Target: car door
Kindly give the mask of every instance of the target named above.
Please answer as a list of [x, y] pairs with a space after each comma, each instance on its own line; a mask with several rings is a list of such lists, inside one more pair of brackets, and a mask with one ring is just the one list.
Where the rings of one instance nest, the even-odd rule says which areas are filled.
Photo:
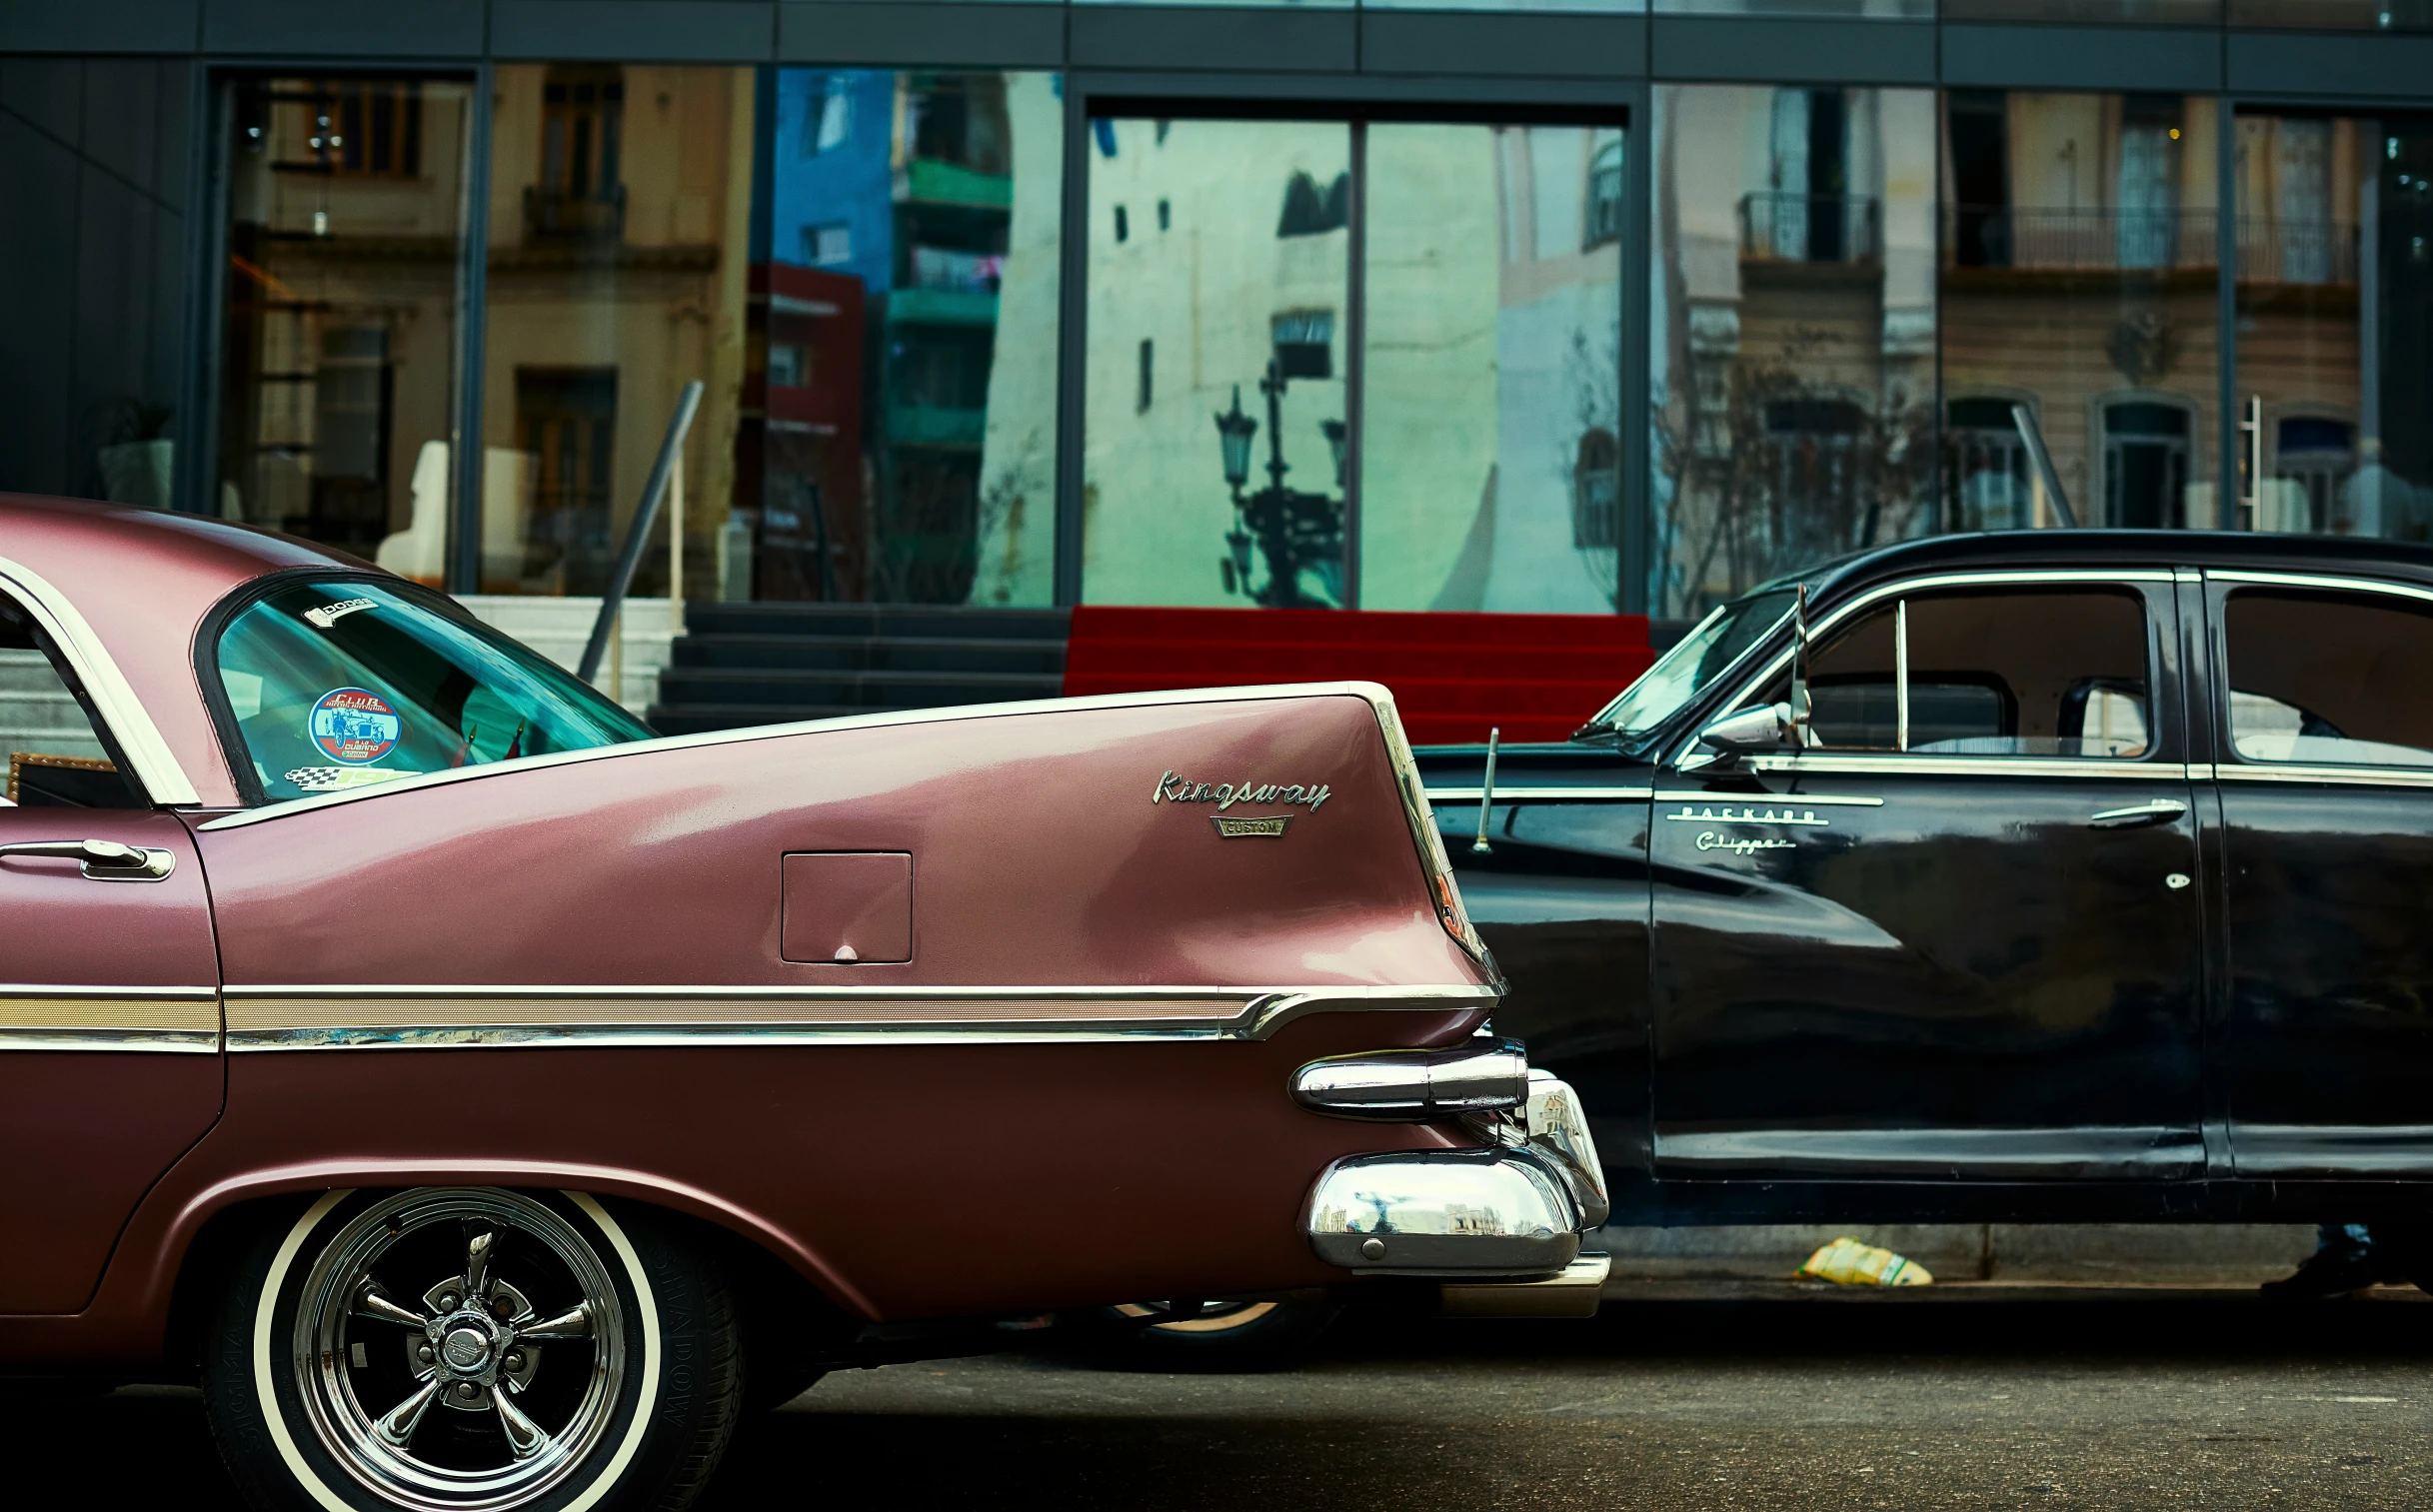
[[2205, 589], [2215, 671], [2209, 680], [2223, 843], [2222, 900], [2228, 978], [2221, 1052], [2232, 1156], [2240, 1175], [2386, 1177], [2433, 1174], [2433, 936], [2425, 921], [2433, 890], [2433, 590], [2364, 580], [2210, 571]]
[[55, 662], [56, 649], [31, 629], [20, 607], [0, 596], [0, 760], [7, 762], [7, 803], [0, 805], [0, 1314], [76, 1312], [90, 1297], [123, 1224], [145, 1191], [216, 1120], [222, 1099], [216, 954], [204, 882], [188, 832], [175, 815], [146, 806]]
[[[1873, 589], [1819, 621], [1811, 647], [1812, 748], [1667, 772], [1659, 780], [1651, 829], [1654, 1146], [1659, 1176], [1742, 1173], [1914, 1179], [2175, 1178], [2200, 1173], [2199, 894], [2172, 639], [2174, 588], [2169, 572], [1948, 576]], [[1728, 710], [1790, 698], [1789, 649]]]

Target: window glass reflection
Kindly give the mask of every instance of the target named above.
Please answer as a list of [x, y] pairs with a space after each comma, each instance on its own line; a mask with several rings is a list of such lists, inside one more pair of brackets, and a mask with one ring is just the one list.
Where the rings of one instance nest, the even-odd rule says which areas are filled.
[[1338, 608], [1344, 601], [1345, 372], [1349, 290], [1350, 128], [1342, 123], [1125, 119], [1093, 121], [1091, 153], [1083, 597], [1091, 603]]
[[1656, 89], [1653, 129], [1650, 500], [1653, 529], [1650, 612], [1691, 616], [1778, 575], [1845, 553], [1937, 529], [1933, 403], [1937, 324], [1934, 272], [1935, 96], [1929, 91], [1669, 85]]
[[[480, 588], [498, 593], [593, 594], [601, 591], [685, 383], [707, 386], [683, 456], [688, 598], [1042, 604], [1052, 598], [1057, 257], [1062, 109], [1055, 75], [589, 64], [501, 65], [494, 113]], [[633, 592], [667, 593], [668, 553], [645, 552]], [[441, 542], [419, 543], [415, 577], [436, 578]]]
[[[2087, 95], [1957, 90], [1945, 95], [1944, 248], [1940, 280], [1945, 422], [1939, 529], [2018, 529], [2064, 522], [2122, 527], [2201, 527], [2215, 524], [2217, 264], [2213, 102], [2170, 95]], [[2052, 460], [2051, 488], [2032, 459], [2039, 441]]]
[[1367, 131], [1366, 343], [1360, 459], [1360, 605], [1365, 608], [1598, 613], [1614, 609], [1620, 546], [1619, 362], [1620, 217], [1624, 135], [1615, 127], [1374, 124]]
[[[449, 489], [445, 456], [453, 422], [460, 258], [470, 87], [461, 81], [394, 77], [283, 76], [240, 80], [231, 90], [222, 170], [228, 187], [218, 477], [208, 509], [224, 518], [286, 532], [370, 558], [401, 533], [433, 541], [428, 560], [383, 561], [436, 583]], [[164, 505], [166, 442], [134, 444], [103, 460], [139, 472], [112, 496]]]
[[2433, 360], [2433, 117], [2401, 114], [2367, 117], [2291, 111], [2240, 113], [2236, 135], [2239, 500], [2243, 522], [2256, 530], [2433, 541], [2433, 444], [2425, 436], [2433, 411], [2433, 387], [2424, 376]]

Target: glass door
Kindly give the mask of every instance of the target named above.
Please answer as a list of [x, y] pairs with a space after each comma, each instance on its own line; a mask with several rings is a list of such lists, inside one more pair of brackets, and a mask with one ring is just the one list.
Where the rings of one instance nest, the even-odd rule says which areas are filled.
[[286, 75], [246, 77], [231, 86], [221, 164], [226, 220], [218, 461], [209, 513], [319, 541], [436, 585], [443, 578], [461, 311], [460, 287], [471, 85], [460, 79], [383, 75]]
[[1620, 124], [1511, 125], [1490, 121], [1169, 119], [1129, 114], [1092, 119], [1089, 158], [1082, 599], [1093, 604], [1610, 613], [1616, 603], [1621, 539], [1620, 336], [1625, 133]]

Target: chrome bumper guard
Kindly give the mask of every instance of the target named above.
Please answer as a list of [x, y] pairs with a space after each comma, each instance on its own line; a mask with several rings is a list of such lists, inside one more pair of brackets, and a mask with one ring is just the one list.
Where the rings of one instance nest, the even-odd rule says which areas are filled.
[[[1306, 1105], [1343, 1116], [1378, 1118], [1380, 1104], [1399, 1103], [1410, 1121], [1450, 1116], [1444, 1102], [1467, 1101], [1462, 1121], [1487, 1139], [1488, 1148], [1405, 1151], [1346, 1157], [1328, 1166], [1314, 1185], [1304, 1228], [1319, 1258], [1360, 1274], [1477, 1279], [1535, 1277], [1530, 1284], [1576, 1294], [1585, 1286], [1589, 1311], [1603, 1276], [1602, 1257], [1580, 1255], [1580, 1234], [1600, 1226], [1610, 1211], [1601, 1166], [1574, 1092], [1555, 1076], [1528, 1067], [1511, 1041], [1494, 1041], [1471, 1050], [1433, 1054], [1352, 1056], [1311, 1063], [1294, 1076], [1293, 1093]], [[1358, 1088], [1357, 1111], [1322, 1106], [1304, 1090]], [[1499, 1082], [1498, 1110], [1479, 1111], [1473, 1099]], [[1493, 1074], [1444, 1076], [1444, 1070], [1477, 1066], [1492, 1064]], [[1400, 1092], [1378, 1096], [1399, 1075]]]

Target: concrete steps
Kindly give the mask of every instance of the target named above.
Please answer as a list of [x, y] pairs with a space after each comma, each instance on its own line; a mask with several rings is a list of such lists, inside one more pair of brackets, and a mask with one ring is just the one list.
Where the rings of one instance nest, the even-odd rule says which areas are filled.
[[100, 757], [106, 754], [82, 711], [40, 652], [25, 650], [0, 650], [0, 760], [13, 752]]
[[[479, 619], [571, 672], [578, 665], [600, 608], [600, 598], [497, 595], [466, 595], [457, 600]], [[655, 699], [661, 670], [668, 664], [675, 635], [670, 626], [668, 599], [626, 599], [622, 615], [623, 687], [615, 693], [619, 703], [641, 718]], [[611, 662], [605, 657], [597, 680], [604, 685], [610, 676]]]
[[719, 603], [688, 605], [686, 635], [674, 644], [649, 719], [664, 735], [927, 708], [1061, 697], [1069, 612], [950, 607]]

